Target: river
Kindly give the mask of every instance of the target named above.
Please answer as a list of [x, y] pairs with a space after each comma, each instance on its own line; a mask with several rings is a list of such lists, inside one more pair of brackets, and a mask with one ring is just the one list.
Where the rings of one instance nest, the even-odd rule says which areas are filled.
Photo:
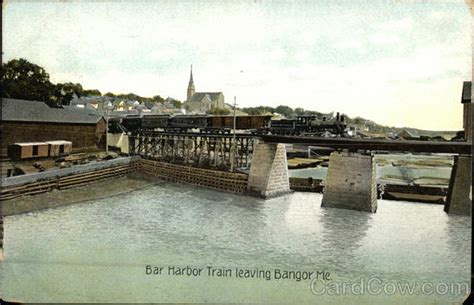
[[[295, 193], [268, 200], [229, 194], [190, 186], [163, 183], [124, 195], [13, 216], [5, 217], [5, 260], [0, 267], [2, 299], [29, 302], [235, 302], [305, 304], [444, 304], [461, 300], [470, 279], [470, 254], [471, 226], [470, 217], [449, 216], [437, 205], [379, 200], [376, 214], [339, 209], [320, 207], [322, 195], [313, 193]], [[320, 272], [317, 281], [278, 278], [286, 271]], [[169, 266], [179, 267], [202, 268], [200, 276], [168, 275]], [[231, 276], [221, 277], [207, 275], [207, 267], [231, 269]], [[411, 296], [394, 288], [398, 283], [416, 286]], [[237, 277], [238, 270], [261, 273], [261, 278]], [[146, 274], [147, 267], [163, 267], [163, 274]], [[457, 292], [451, 286], [462, 287]]]
[[[430, 156], [424, 155], [398, 154], [383, 154], [381, 155], [375, 155], [377, 181], [380, 183], [407, 184], [414, 183], [423, 185], [444, 186], [448, 186], [451, 173], [452, 163], [452, 156], [444, 155], [434, 155]], [[312, 177], [316, 179], [325, 179], [327, 174], [327, 167], [310, 168], [289, 170], [290, 177], [302, 177], [300, 178]], [[398, 161], [415, 162], [423, 164], [422, 162], [446, 162], [442, 165], [434, 166], [412, 166], [393, 166], [389, 163]]]

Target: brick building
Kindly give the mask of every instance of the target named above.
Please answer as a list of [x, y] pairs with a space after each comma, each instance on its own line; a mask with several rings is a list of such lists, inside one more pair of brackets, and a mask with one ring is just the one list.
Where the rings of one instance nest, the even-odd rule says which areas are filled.
[[2, 98], [2, 110], [0, 124], [0, 134], [2, 139], [1, 148], [1, 155], [6, 156], [8, 145], [20, 142], [39, 142], [59, 140], [71, 141], [74, 152], [101, 149], [105, 149], [106, 120], [103, 117], [86, 110], [80, 109], [74, 109], [74, 107], [56, 108], [51, 108], [43, 102]]

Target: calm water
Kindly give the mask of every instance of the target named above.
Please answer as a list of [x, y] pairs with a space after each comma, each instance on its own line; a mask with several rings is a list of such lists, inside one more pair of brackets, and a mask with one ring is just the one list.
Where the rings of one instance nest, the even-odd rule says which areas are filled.
[[[5, 252], [7, 259], [0, 267], [2, 298], [24, 301], [115, 302], [251, 302], [323, 304], [445, 304], [461, 300], [463, 294], [449, 294], [446, 289], [450, 283], [469, 283], [471, 223], [469, 217], [449, 216], [442, 211], [442, 206], [379, 200], [377, 214], [320, 207], [322, 195], [310, 193], [296, 193], [266, 201], [187, 186], [166, 183], [125, 195], [5, 218]], [[329, 289], [321, 280], [314, 287], [314, 293], [325, 292], [322, 296], [312, 293], [310, 280], [273, 279], [275, 269], [330, 272], [331, 281], [325, 282], [339, 285], [341, 294], [342, 285], [371, 281], [371, 292], [379, 295], [359, 295], [360, 288], [338, 296], [328, 295]], [[145, 275], [146, 265], [163, 266], [166, 273], [169, 265], [204, 268], [202, 276], [197, 277], [162, 275]], [[235, 278], [235, 268], [269, 271], [272, 278]], [[230, 268], [233, 277], [213, 277], [206, 275], [207, 266]], [[391, 289], [396, 282], [416, 285], [418, 293], [410, 296]], [[421, 294], [418, 289], [425, 281], [441, 290], [429, 295]]]
[[[441, 167], [435, 167], [417, 168], [398, 166], [393, 166], [389, 165], [381, 166], [377, 165], [376, 174], [379, 182], [396, 183], [410, 183], [415, 179], [424, 177], [440, 178], [445, 180], [449, 180], [451, 173], [451, 166]], [[394, 161], [401, 160], [409, 161], [432, 160], [437, 160], [442, 159], [452, 161], [452, 157], [448, 156], [436, 156], [416, 155], [404, 154], [400, 155], [394, 154], [390, 154], [386, 155], [376, 155], [374, 159], [382, 159]], [[311, 168], [290, 170], [288, 174], [292, 177], [303, 177], [301, 178], [312, 177], [318, 179], [325, 179], [327, 174], [327, 168], [321, 167], [316, 168]], [[397, 180], [386, 178], [384, 179], [385, 176], [397, 176]]]

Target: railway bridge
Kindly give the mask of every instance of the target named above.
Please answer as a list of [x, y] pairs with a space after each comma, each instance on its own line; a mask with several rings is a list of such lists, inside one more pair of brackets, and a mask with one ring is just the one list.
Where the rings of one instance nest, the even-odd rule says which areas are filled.
[[343, 208], [371, 212], [376, 212], [377, 206], [376, 168], [373, 156], [378, 151], [425, 153], [439, 153], [455, 155], [445, 211], [450, 214], [462, 214], [469, 215], [471, 210], [471, 169], [472, 163], [470, 142], [448, 142], [339, 138], [331, 138], [296, 136], [234, 134], [176, 133], [158, 132], [138, 132], [129, 137], [129, 150], [131, 154], [138, 154], [145, 158], [149, 158], [195, 166], [205, 166], [223, 169], [249, 169], [247, 192], [266, 198], [290, 192], [285, 144], [302, 144], [332, 148], [336, 151], [331, 153], [323, 198], [321, 206]]

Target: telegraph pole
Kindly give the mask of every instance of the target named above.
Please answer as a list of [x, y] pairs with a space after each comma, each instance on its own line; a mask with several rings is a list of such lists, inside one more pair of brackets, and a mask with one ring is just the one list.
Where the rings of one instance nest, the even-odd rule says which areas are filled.
[[108, 145], [108, 129], [109, 125], [108, 118], [108, 113], [107, 109], [103, 109], [105, 110], [106, 129], [106, 142], [105, 140], [106, 144], [105, 142], [106, 150], [106, 154], [107, 156], [109, 152]]
[[234, 170], [235, 151], [236, 141], [236, 96], [234, 96], [233, 113], [233, 135], [231, 147], [231, 172], [235, 171]]

